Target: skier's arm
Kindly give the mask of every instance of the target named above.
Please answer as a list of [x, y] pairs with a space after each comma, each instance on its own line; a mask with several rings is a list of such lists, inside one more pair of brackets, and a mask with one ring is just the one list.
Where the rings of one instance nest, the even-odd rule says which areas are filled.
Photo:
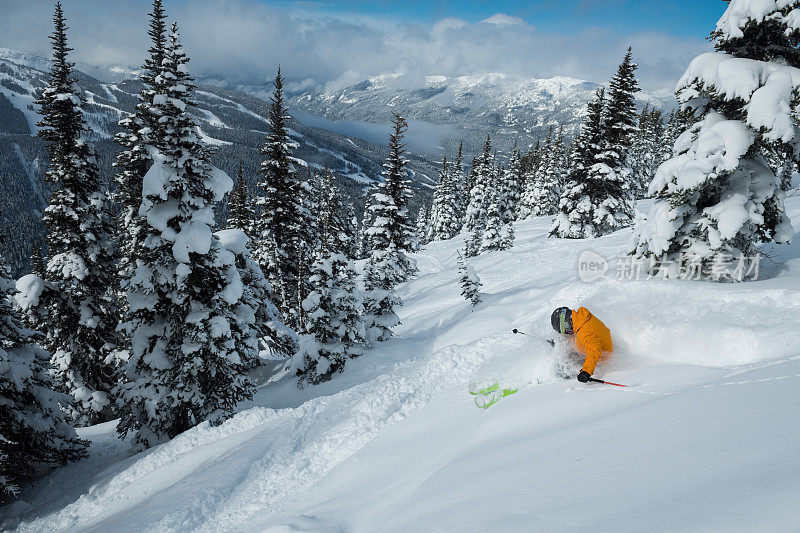
[[589, 334], [583, 339], [583, 343], [586, 353], [584, 364], [581, 370], [588, 372], [590, 375], [594, 373], [597, 363], [602, 355], [602, 344], [598, 335], [594, 334]]

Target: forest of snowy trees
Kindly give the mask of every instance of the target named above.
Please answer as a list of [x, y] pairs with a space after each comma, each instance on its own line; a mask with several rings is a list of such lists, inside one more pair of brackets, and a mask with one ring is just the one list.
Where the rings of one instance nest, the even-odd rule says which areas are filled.
[[[50, 158], [46, 174], [53, 191], [42, 217], [47, 233], [44, 247], [36, 249], [30, 273], [16, 280], [0, 265], [0, 500], [6, 501], [45, 467], [82, 457], [88, 444], [78, 438], [74, 428], [118, 419], [118, 433], [142, 450], [166, 441], [204, 421], [217, 425], [233, 414], [237, 403], [252, 397], [255, 385], [248, 374], [266, 358], [282, 360], [303, 387], [331, 380], [351, 360], [390, 338], [398, 322], [398, 286], [416, 274], [414, 251], [430, 242], [464, 236], [460, 283], [464, 297], [479, 306], [481, 282], [468, 260], [480, 254], [514, 247], [514, 223], [535, 217], [550, 217], [553, 239], [594, 239], [636, 224], [631, 254], [648, 261], [652, 271], [672, 276], [688, 261], [715, 280], [730, 281], [725, 269], [739, 256], [756, 254], [759, 242], [785, 242], [793, 234], [782, 203], [798, 161], [797, 102], [800, 27], [788, 1], [768, 16], [723, 20], [712, 36], [717, 51], [696, 57], [679, 84], [680, 109], [667, 116], [653, 108], [636, 109], [634, 96], [639, 90], [633, 51], [629, 49], [609, 83], [589, 102], [579, 135], [569, 140], [558, 123], [534, 147], [516, 147], [505, 156], [494, 149], [490, 135], [468, 165], [463, 148], [442, 158], [436, 190], [414, 219], [408, 208], [412, 197], [405, 144], [407, 120], [395, 113], [382, 179], [366, 192], [362, 214], [345, 198], [327, 169], [313, 168], [294, 155], [296, 146], [289, 135], [281, 69], [277, 69], [257, 186], [251, 190], [241, 168], [235, 180], [209, 162], [212, 153], [186, 109], [192, 106], [194, 86], [176, 22], [170, 25], [161, 0], [154, 0], [147, 30], [151, 42], [139, 77], [144, 87], [134, 113], [121, 120], [115, 176], [101, 176], [91, 144], [85, 140], [84, 98], [73, 79], [66, 16], [57, 2], [52, 37], [53, 58], [48, 87], [39, 95], [40, 135], [47, 143]], [[636, 222], [635, 201], [654, 198], [652, 213]], [[228, 219], [218, 228], [214, 210], [226, 202]], [[733, 74], [719, 76], [722, 63]]]

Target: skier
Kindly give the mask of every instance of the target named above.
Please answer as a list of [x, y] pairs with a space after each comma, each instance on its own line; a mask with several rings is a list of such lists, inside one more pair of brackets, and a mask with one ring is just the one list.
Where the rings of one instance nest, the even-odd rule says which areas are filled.
[[586, 383], [594, 372], [600, 357], [613, 354], [613, 346], [610, 331], [601, 321], [589, 312], [586, 308], [580, 307], [576, 312], [567, 307], [560, 307], [551, 314], [551, 324], [558, 333], [569, 335], [575, 335], [574, 343], [576, 348], [585, 358], [582, 369], [577, 378], [581, 383]]

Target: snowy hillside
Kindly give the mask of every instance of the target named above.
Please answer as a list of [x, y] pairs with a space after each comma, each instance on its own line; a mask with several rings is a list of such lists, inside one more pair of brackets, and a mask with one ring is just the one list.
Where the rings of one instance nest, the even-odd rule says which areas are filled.
[[[45, 87], [49, 60], [12, 49], [0, 47], [0, 185], [7, 194], [0, 197], [0, 211], [8, 219], [10, 240], [3, 251], [17, 273], [26, 273], [33, 243], [41, 240], [40, 216], [50, 189], [43, 179], [45, 156], [42, 141], [34, 136], [40, 117], [35, 103], [37, 91]], [[201, 85], [196, 93], [197, 108], [190, 108], [190, 113], [199, 127], [202, 139], [216, 150], [214, 163], [234, 177], [241, 162], [247, 179], [253, 184], [263, 157], [259, 152], [267, 131], [268, 102], [245, 93]], [[388, 131], [374, 138], [372, 143], [357, 137], [350, 137], [292, 120], [290, 124], [292, 138], [299, 144], [295, 154], [315, 168], [330, 168], [345, 191], [360, 207], [363, 187], [380, 177]], [[112, 139], [119, 132], [118, 121], [132, 111], [142, 86], [138, 81], [126, 80], [107, 83], [77, 71], [75, 75], [87, 101], [85, 118], [90, 129], [103, 175], [110, 177], [115, 173], [111, 164], [120, 148]], [[436, 179], [436, 165], [428, 155], [409, 154], [416, 188], [427, 192]]]
[[[511, 149], [515, 142], [522, 146], [527, 146], [546, 136], [549, 128], [564, 125], [569, 137], [576, 133], [584, 115], [587, 102], [591, 100], [599, 86], [595, 83], [564, 77], [545, 79], [526, 79], [496, 73], [483, 75], [454, 77], [430, 76], [420, 81], [398, 74], [375, 76], [342, 89], [299, 93], [291, 99], [292, 107], [335, 120], [374, 122], [379, 119], [388, 122], [392, 110], [400, 112], [411, 118], [437, 125], [453, 126], [455, 139], [462, 137], [477, 145], [471, 149], [477, 151], [488, 133], [492, 134], [502, 149]], [[669, 112], [677, 106], [673, 94], [665, 91], [657, 94], [638, 93], [638, 106], [649, 105]]]
[[[0, 527], [20, 531], [534, 531], [538, 530], [667, 531], [683, 530], [798, 531], [800, 519], [795, 512], [800, 488], [800, 465], [797, 460], [800, 353], [796, 337], [800, 303], [800, 243], [772, 248], [760, 274], [763, 280], [739, 284], [652, 280], [617, 281], [613, 263], [604, 280], [589, 284], [577, 280], [578, 254], [588, 249], [610, 260], [627, 252], [630, 230], [588, 242], [547, 239], [548, 219], [536, 219], [518, 224], [515, 248], [476, 257], [473, 263], [483, 283], [483, 302], [473, 311], [458, 293], [456, 255], [462, 239], [433, 244], [417, 256], [421, 274], [401, 288], [404, 305], [397, 337], [348, 365], [344, 373], [327, 384], [297, 390], [294, 379], [276, 377], [230, 420], [215, 429], [205, 423], [160, 446], [132, 457], [115, 435], [111, 423], [78, 431], [93, 442], [89, 458], [54, 472], [0, 513]], [[551, 337], [549, 313], [559, 305], [586, 306], [611, 328], [617, 352], [599, 366], [596, 376], [632, 386], [626, 389], [561, 379], [556, 372], [566, 366], [574, 377], [578, 367], [560, 338], [554, 349], [533, 336]], [[476, 408], [468, 391], [469, 383], [493, 378], [524, 389], [485, 411]], [[800, 195], [786, 200], [795, 227], [800, 229]], [[512, 335], [512, 327], [529, 335]]]

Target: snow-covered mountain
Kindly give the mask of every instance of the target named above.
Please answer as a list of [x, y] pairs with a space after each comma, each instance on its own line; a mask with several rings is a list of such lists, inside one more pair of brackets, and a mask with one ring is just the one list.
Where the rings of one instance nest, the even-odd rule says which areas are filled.
[[[485, 75], [453, 77], [429, 76], [422, 80], [412, 79], [400, 74], [375, 76], [341, 89], [294, 93], [290, 100], [292, 107], [335, 120], [373, 122], [388, 121], [393, 110], [414, 119], [437, 125], [447, 125], [453, 128], [452, 138], [444, 141], [448, 150], [453, 150], [454, 138], [464, 138], [473, 152], [479, 150], [487, 134], [492, 134], [500, 148], [509, 149], [516, 143], [526, 147], [545, 135], [551, 126], [564, 125], [568, 137], [575, 134], [585, 113], [586, 104], [594, 95], [599, 86], [595, 83], [566, 77], [556, 77], [548, 79], [526, 79], [495, 73]], [[647, 105], [670, 111], [676, 107], [674, 94], [665, 92], [650, 94], [641, 92], [638, 97], [640, 107]]]
[[[793, 244], [773, 247], [757, 281], [735, 284], [652, 279], [618, 281], [613, 266], [604, 279], [588, 285], [578, 280], [578, 257], [587, 248], [609, 260], [627, 253], [631, 229], [589, 241], [548, 239], [549, 217], [517, 223], [515, 248], [471, 259], [483, 283], [483, 303], [474, 309], [459, 295], [457, 255], [464, 237], [428, 245], [417, 257], [420, 275], [401, 287], [400, 327], [395, 338], [353, 361], [329, 383], [298, 389], [294, 377], [266, 374], [254, 399], [218, 428], [202, 424], [155, 448], [135, 455], [114, 435], [114, 422], [78, 430], [81, 436], [92, 441], [89, 458], [59, 469], [20, 495], [22, 500], [0, 509], [0, 528], [26, 532], [350, 531], [355, 533], [426, 531], [799, 531], [800, 519], [795, 511], [800, 490], [800, 464], [797, 460], [800, 371], [797, 320], [800, 310], [800, 233]], [[559, 338], [555, 348], [534, 337], [551, 338], [550, 311], [559, 306], [586, 306], [611, 328], [616, 353], [601, 363], [595, 376], [631, 386], [626, 389], [574, 381], [580, 362], [571, 358], [566, 339]], [[489, 378], [522, 390], [484, 411], [475, 407], [469, 384]], [[800, 196], [791, 195], [786, 208], [796, 228], [800, 227]], [[566, 369], [573, 379], [558, 377]]]
[[[48, 195], [47, 185], [42, 179], [45, 157], [43, 142], [34, 136], [40, 119], [35, 104], [36, 92], [46, 85], [49, 60], [7, 48], [0, 48], [0, 183], [5, 193], [0, 198], [0, 209], [10, 237], [6, 245], [6, 255], [19, 272], [26, 265], [31, 252], [31, 244], [41, 237], [40, 213]], [[201, 84], [195, 94], [197, 106], [190, 110], [204, 139], [216, 149], [214, 164], [234, 176], [241, 161], [247, 179], [254, 183], [262, 157], [258, 152], [267, 131], [268, 101], [242, 92]], [[362, 190], [366, 184], [380, 178], [382, 163], [387, 154], [388, 129], [375, 136], [374, 143], [292, 120], [290, 133], [299, 146], [295, 154], [315, 168], [331, 168], [346, 191], [360, 206]], [[139, 81], [127, 79], [115, 82], [105, 82], [76, 70], [75, 76], [86, 97], [86, 118], [96, 146], [102, 171], [110, 178], [114, 172], [111, 165], [119, 147], [112, 141], [119, 119], [132, 111], [141, 88]], [[436, 177], [436, 165], [428, 155], [412, 153], [409, 157], [416, 189], [426, 196]], [[108, 75], [131, 73], [129, 69], [114, 66]]]

